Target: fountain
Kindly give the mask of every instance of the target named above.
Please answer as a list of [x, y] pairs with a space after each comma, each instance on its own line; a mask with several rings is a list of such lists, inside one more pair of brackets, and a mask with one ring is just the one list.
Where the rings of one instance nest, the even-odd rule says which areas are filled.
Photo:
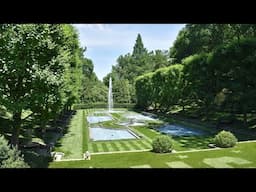
[[108, 110], [109, 112], [112, 111], [113, 107], [113, 101], [112, 86], [112, 79], [110, 76], [109, 83], [108, 98]]

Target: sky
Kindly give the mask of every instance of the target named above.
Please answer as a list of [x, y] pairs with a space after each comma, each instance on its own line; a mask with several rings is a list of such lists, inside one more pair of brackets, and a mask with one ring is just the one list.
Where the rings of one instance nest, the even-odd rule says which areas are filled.
[[158, 49], [163, 50], [169, 50], [175, 40], [179, 32], [186, 24], [73, 24], [78, 29], [80, 42], [81, 46], [87, 47], [85, 54], [85, 56], [93, 61], [94, 67], [94, 71], [99, 79], [102, 80], [110, 71], [111, 73], [112, 66], [117, 64], [116, 60], [120, 55], [124, 55], [128, 53], [132, 53], [133, 47], [138, 33], [142, 34], [141, 35], [144, 46], [149, 51]]

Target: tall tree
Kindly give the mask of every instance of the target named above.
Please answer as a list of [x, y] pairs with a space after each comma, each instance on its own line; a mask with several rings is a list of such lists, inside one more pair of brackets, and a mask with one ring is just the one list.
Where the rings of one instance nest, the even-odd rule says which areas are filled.
[[11, 112], [13, 124], [12, 142], [13, 146], [18, 144], [22, 121], [21, 116], [23, 110], [32, 109], [38, 106], [42, 100], [38, 98], [49, 97], [44, 91], [39, 91], [41, 86], [49, 88], [53, 86], [46, 86], [47, 83], [54, 84], [60, 83], [64, 67], [63, 66], [63, 62], [65, 58], [63, 54], [61, 54], [63, 37], [62, 33], [62, 29], [60, 25], [36, 24], [17, 25], [11, 24], [2, 24], [0, 27], [0, 83], [0, 102]]
[[132, 58], [133, 57], [137, 59], [141, 57], [143, 55], [147, 53], [147, 51], [143, 44], [142, 39], [140, 34], [138, 34], [136, 40], [135, 44], [133, 48]]
[[256, 39], [238, 39], [229, 44], [222, 46], [215, 50], [210, 58], [210, 64], [215, 68], [215, 73], [219, 73], [222, 81], [219, 81], [219, 85], [220, 89], [226, 89], [228, 102], [233, 106], [235, 105], [236, 111], [242, 113], [244, 118], [244, 125], [247, 126], [247, 113], [252, 112], [256, 106], [254, 101], [254, 97], [256, 93], [256, 81], [254, 77], [256, 76], [256, 67], [255, 63], [256, 55]]

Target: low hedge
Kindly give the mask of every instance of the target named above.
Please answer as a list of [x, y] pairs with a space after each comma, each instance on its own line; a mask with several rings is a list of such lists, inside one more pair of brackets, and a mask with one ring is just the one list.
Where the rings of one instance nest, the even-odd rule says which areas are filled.
[[[73, 106], [73, 110], [83, 109], [96, 108], [108, 108], [108, 104], [106, 103], [87, 103], [85, 104], [74, 104]], [[134, 108], [135, 104], [119, 103], [114, 103], [114, 108], [130, 108], [130, 109]]]

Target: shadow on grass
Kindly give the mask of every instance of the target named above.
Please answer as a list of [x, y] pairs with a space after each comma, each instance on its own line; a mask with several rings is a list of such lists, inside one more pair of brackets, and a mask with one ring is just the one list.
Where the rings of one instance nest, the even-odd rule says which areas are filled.
[[193, 148], [194, 149], [204, 149], [208, 148], [208, 144], [211, 143], [212, 143], [212, 136], [184, 136], [181, 136], [177, 137], [173, 137], [174, 140], [179, 143], [180, 147], [183, 147], [189, 149]]
[[36, 149], [26, 149], [22, 150], [22, 152], [24, 154], [24, 158], [25, 162], [27, 162], [31, 168], [48, 168], [49, 164], [52, 160], [53, 159], [49, 156], [46, 156], [40, 155]]
[[68, 130], [72, 117], [76, 114], [76, 111], [70, 111], [63, 114], [56, 122], [50, 121], [46, 126], [46, 132], [42, 133], [39, 125], [36, 125], [32, 123], [29, 124], [32, 126], [37, 127], [34, 132], [34, 133], [33, 137], [38, 138], [39, 138], [47, 145], [28, 149], [23, 149], [22, 151], [24, 154], [24, 158], [25, 160], [31, 167], [36, 168], [47, 168], [49, 164], [50, 161], [52, 161], [51, 153], [53, 149], [53, 148], [57, 148], [61, 146], [60, 141], [62, 137], [66, 135], [69, 131]]

